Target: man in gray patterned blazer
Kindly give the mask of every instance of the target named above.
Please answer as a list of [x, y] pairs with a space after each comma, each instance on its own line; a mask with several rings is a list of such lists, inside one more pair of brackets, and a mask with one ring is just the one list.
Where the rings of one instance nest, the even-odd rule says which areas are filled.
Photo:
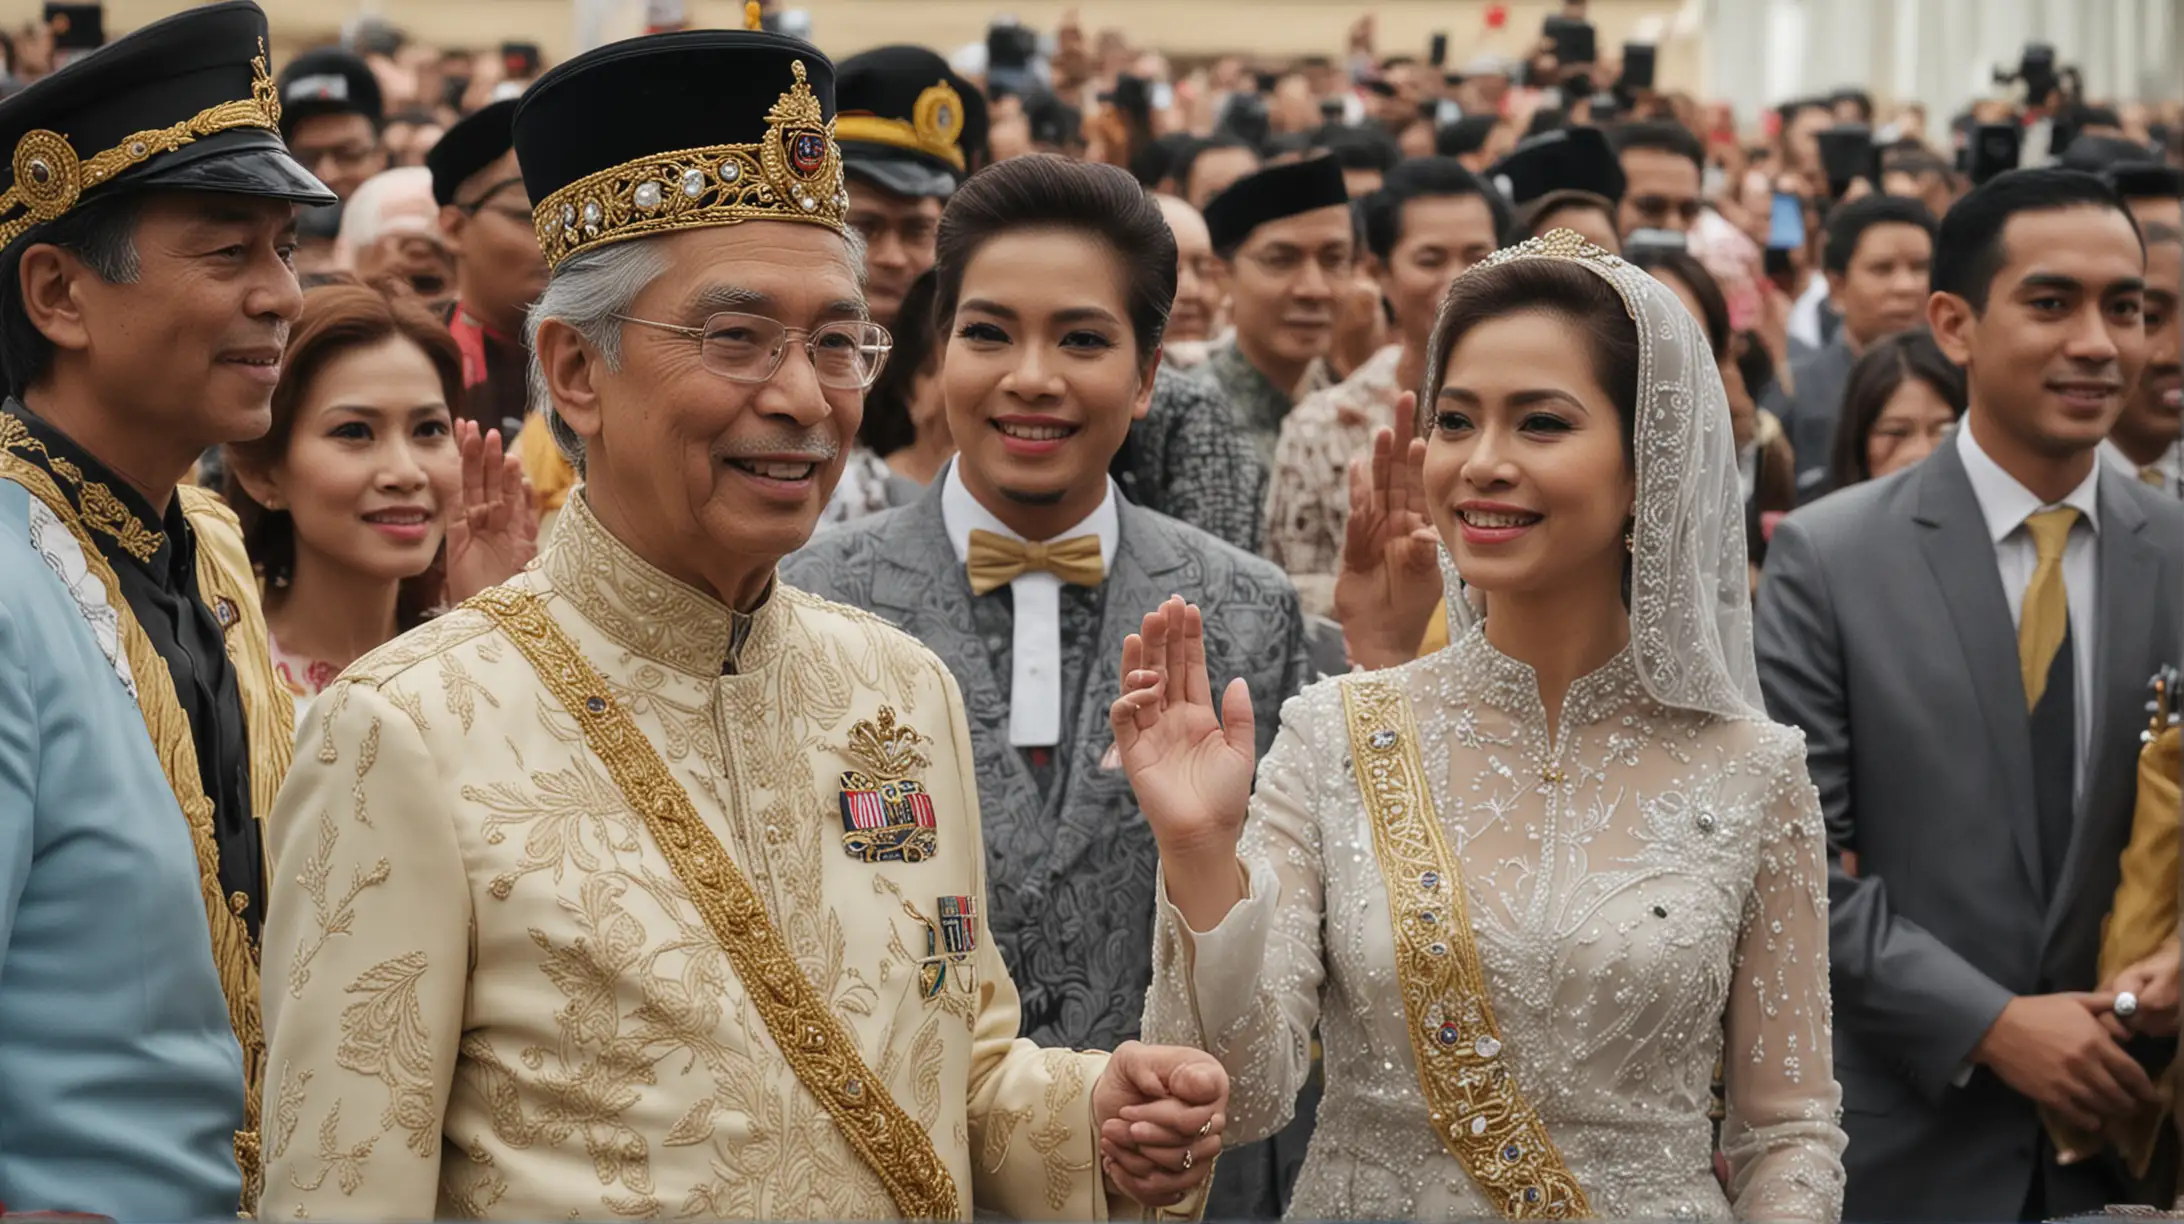
[[[962, 687], [969, 716], [989, 870], [989, 924], [1022, 993], [1022, 1035], [1042, 1045], [1100, 1049], [1136, 1037], [1150, 975], [1157, 849], [1123, 771], [1107, 762], [1124, 639], [1171, 594], [1202, 608], [1211, 678], [1249, 682], [1263, 753], [1272, 741], [1281, 704], [1308, 679], [1304, 622], [1295, 588], [1278, 568], [1198, 529], [1126, 501], [1109, 475], [1110, 462], [1148, 403], [1174, 267], [1173, 242], [1157, 209], [1126, 175], [1040, 165], [1004, 163], [968, 181], [942, 221], [935, 310], [944, 340], [942, 387], [960, 453], [919, 501], [821, 535], [780, 565], [785, 583], [886, 617], [938, 654]], [[1276, 1213], [1265, 1149], [1224, 1154], [1209, 1214], [1223, 1218]], [[1116, 279], [1072, 266], [1034, 268], [1035, 276], [1002, 273], [1069, 249], [1091, 194], [1101, 242], [1139, 279], [1128, 302], [1114, 297]]]

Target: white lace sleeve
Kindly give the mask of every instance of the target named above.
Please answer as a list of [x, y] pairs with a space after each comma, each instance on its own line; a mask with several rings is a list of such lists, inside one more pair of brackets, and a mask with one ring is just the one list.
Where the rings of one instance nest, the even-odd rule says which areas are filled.
[[1726, 1115], [1720, 1143], [1731, 1170], [1730, 1197], [1738, 1220], [1831, 1222], [1841, 1217], [1845, 1137], [1837, 1122], [1841, 1094], [1832, 1072], [1826, 877], [1823, 828], [1817, 794], [1805, 770], [1800, 743], [1775, 770], [1759, 864], [1746, 904], [1736, 957], [1725, 1032]]
[[1323, 968], [1321, 942], [1322, 874], [1320, 840], [1308, 771], [1319, 756], [1306, 742], [1298, 702], [1285, 709], [1282, 729], [1262, 763], [1239, 853], [1249, 875], [1249, 892], [1212, 932], [1194, 933], [1167, 897], [1165, 880], [1160, 881], [1153, 978], [1142, 1023], [1144, 1041], [1198, 1047], [1218, 1057], [1232, 1078], [1227, 1143], [1234, 1146], [1264, 1138], [1286, 1125], [1311, 1069], [1310, 1041], [1319, 1015]]

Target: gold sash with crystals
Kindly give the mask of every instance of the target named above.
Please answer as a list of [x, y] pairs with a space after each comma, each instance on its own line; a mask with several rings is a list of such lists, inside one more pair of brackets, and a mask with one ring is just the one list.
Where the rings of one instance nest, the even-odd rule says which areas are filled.
[[[245, 1127], [234, 1135], [234, 1152], [244, 1188], [239, 1212], [246, 1218], [256, 1215], [262, 1176], [259, 1135], [265, 1047], [259, 1004], [259, 954], [245, 922], [226, 898], [220, 879], [213, 803], [204, 793], [192, 731], [165, 663], [123, 597], [116, 574], [92, 538], [86, 519], [130, 547], [156, 550], [157, 540], [132, 537], [139, 526], [106, 486], [78, 477], [88, 514], [80, 514], [47, 471], [10, 450], [30, 443], [19, 420], [0, 412], [0, 479], [16, 483], [49, 508], [76, 538], [89, 573], [97, 578], [120, 625], [121, 643], [136, 683], [138, 706], [164, 774], [189, 827], [208, 924], [215, 967], [245, 1070]], [[293, 734], [282, 709], [254, 709], [245, 662], [231, 646], [252, 754], [253, 816], [261, 822], [286, 770]], [[248, 598], [220, 568], [213, 550], [200, 548], [198, 575], [201, 595], [216, 599]], [[242, 631], [255, 624], [258, 639], [265, 638], [262, 619], [248, 617]], [[186, 497], [185, 514], [194, 517], [205, 509]]]
[[568, 710], [633, 811], [639, 815], [723, 948], [781, 1053], [868, 1166], [880, 1177], [904, 1218], [950, 1220], [961, 1216], [956, 1185], [928, 1135], [897, 1103], [860, 1057], [852, 1037], [799, 967], [759, 897], [604, 680], [532, 594], [503, 587], [477, 594], [466, 605], [487, 614], [521, 651], [556, 700]]
[[1462, 873], [1440, 829], [1409, 702], [1400, 690], [1384, 680], [1360, 679], [1342, 684], [1350, 753], [1370, 823], [1389, 906], [1397, 970], [1422, 1090], [1437, 1137], [1505, 1219], [1577, 1219], [1591, 1216], [1590, 1202], [1509, 1071], [1473, 935]]

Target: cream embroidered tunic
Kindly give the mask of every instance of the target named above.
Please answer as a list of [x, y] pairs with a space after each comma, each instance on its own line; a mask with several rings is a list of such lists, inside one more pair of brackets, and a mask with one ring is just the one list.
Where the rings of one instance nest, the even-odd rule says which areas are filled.
[[[1647, 697], [1628, 652], [1570, 688], [1558, 727], [1549, 728], [1531, 669], [1495, 651], [1476, 628], [1450, 648], [1379, 676], [1409, 696], [1443, 834], [1464, 874], [1474, 939], [1504, 1043], [1484, 1056], [1502, 1059], [1601, 1219], [1836, 1220], [1841, 1209], [1839, 1090], [1832, 1076], [1823, 826], [1796, 732], [1664, 708]], [[1251, 892], [1214, 931], [1193, 936], [1177, 910], [1162, 904], [1144, 1039], [1195, 1045], [1219, 1056], [1233, 1077], [1228, 1139], [1244, 1143], [1280, 1128], [1306, 1078], [1315, 1023], [1324, 1041], [1326, 1085], [1314, 1137], [1289, 1210], [1294, 1219], [1481, 1219], [1497, 1215], [1436, 1131], [1419, 1080], [1415, 1045], [1439, 1034], [1412, 1031], [1398, 979], [1387, 892], [1352, 763], [1339, 680], [1311, 687], [1284, 708], [1280, 736], [1262, 764], [1241, 851]], [[1727, 1114], [1720, 1141], [1732, 1173], [1727, 1195], [1713, 1174], [1710, 1096], [1717, 1061], [1725, 1070]]]
[[[445, 615], [362, 660], [316, 704], [270, 826], [276, 865], [263, 990], [270, 1039], [264, 1219], [874, 1218], [895, 1214], [888, 1192], [785, 1062], [720, 945], [650, 834], [516, 646], [478, 610]], [[953, 1175], [960, 1205], [1031, 1218], [1105, 1218], [1090, 1097], [1106, 1058], [1018, 1042], [1017, 995], [979, 914], [974, 952], [948, 957], [940, 899], [984, 896], [984, 867], [970, 744], [957, 688], [934, 656], [878, 619], [782, 586], [748, 619], [653, 570], [609, 535], [575, 496], [535, 568], [512, 584], [533, 593], [599, 671], [763, 901], [798, 963]], [[923, 736], [938, 853], [920, 864], [859, 862], [845, 851], [838, 796], [844, 771], [869, 767], [852, 749], [852, 727], [880, 720], [883, 706]], [[937, 952], [948, 972], [928, 998], [918, 962]]]

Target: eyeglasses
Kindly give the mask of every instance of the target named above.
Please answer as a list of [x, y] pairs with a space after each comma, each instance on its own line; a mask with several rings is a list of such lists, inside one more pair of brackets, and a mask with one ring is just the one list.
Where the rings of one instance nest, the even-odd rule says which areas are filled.
[[791, 338], [800, 336], [820, 385], [834, 389], [863, 391], [869, 389], [885, 365], [893, 338], [883, 326], [869, 321], [847, 320], [828, 323], [814, 329], [790, 328], [767, 316], [727, 312], [711, 315], [702, 327], [687, 327], [616, 314], [612, 317], [622, 322], [668, 331], [699, 341], [701, 362], [707, 370], [736, 382], [763, 384], [777, 373]]
[[1295, 247], [1283, 246], [1264, 251], [1251, 253], [1248, 258], [1270, 277], [1287, 278], [1300, 275], [1308, 263], [1316, 263], [1323, 275], [1331, 280], [1348, 274], [1354, 266], [1354, 255], [1346, 249], [1338, 247], [1326, 247], [1313, 254]]

